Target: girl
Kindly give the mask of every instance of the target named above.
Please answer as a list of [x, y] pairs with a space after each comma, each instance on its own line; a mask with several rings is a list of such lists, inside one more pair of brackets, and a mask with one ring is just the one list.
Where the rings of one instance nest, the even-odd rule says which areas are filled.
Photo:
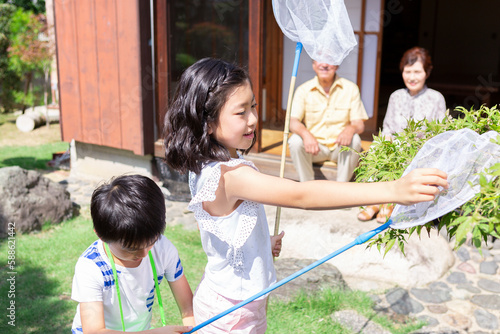
[[[386, 202], [394, 202], [408, 205], [416, 202], [433, 200], [439, 192], [438, 186], [447, 187], [446, 174], [436, 169], [423, 169], [412, 172], [405, 177], [393, 182], [361, 184], [318, 180], [301, 183], [260, 173], [252, 163], [243, 159], [241, 153], [249, 150], [255, 141], [255, 130], [258, 122], [255, 98], [248, 74], [242, 69], [225, 61], [205, 58], [190, 66], [183, 74], [172, 103], [165, 117], [165, 140], [166, 158], [171, 167], [181, 172], [190, 172], [189, 181], [192, 199], [188, 207], [194, 212], [199, 225], [203, 248], [207, 255], [208, 261], [203, 278], [195, 294], [193, 303], [195, 322], [199, 324], [270, 286], [276, 279], [272, 256], [279, 256], [284, 233], [270, 238], [263, 204], [277, 206], [310, 209], [333, 209]], [[198, 333], [264, 333], [266, 329], [266, 297], [262, 297], [201, 329]]]

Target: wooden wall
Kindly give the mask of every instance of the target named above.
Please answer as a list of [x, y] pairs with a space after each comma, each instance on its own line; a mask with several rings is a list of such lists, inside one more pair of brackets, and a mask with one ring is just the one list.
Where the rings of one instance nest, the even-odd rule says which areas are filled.
[[55, 22], [59, 79], [62, 136], [64, 141], [76, 140], [81, 142], [133, 151], [137, 155], [152, 154], [154, 149], [155, 129], [155, 114], [153, 108], [153, 72], [149, 42], [151, 37], [149, 1], [133, 0], [66, 0], [54, 2]]

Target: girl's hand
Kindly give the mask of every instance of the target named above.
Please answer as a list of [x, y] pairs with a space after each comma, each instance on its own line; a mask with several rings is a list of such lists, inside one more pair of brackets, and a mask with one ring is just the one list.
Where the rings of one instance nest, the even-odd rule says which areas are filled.
[[274, 257], [279, 257], [281, 251], [282, 245], [282, 239], [284, 236], [284, 231], [282, 231], [279, 235], [275, 236], [271, 236], [271, 248], [273, 256]]
[[405, 176], [398, 180], [396, 180], [395, 186], [395, 192], [397, 195], [398, 200], [395, 202], [404, 205], [409, 205], [421, 202], [434, 200], [440, 192], [439, 186], [445, 189], [448, 189], [447, 174], [444, 172], [435, 168], [422, 168], [414, 170]]

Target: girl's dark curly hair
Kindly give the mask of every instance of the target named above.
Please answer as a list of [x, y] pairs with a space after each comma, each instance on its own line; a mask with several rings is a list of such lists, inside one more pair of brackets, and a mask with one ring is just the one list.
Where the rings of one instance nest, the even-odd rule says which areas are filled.
[[201, 172], [202, 165], [207, 162], [216, 161], [227, 161], [231, 159], [229, 151], [209, 134], [209, 124], [217, 124], [220, 112], [229, 97], [235, 89], [247, 83], [251, 83], [248, 73], [242, 68], [222, 60], [210, 58], [204, 58], [191, 65], [182, 75], [173, 99], [166, 113], [164, 128], [164, 141], [166, 162], [174, 169], [182, 173], [191, 171], [197, 174]]

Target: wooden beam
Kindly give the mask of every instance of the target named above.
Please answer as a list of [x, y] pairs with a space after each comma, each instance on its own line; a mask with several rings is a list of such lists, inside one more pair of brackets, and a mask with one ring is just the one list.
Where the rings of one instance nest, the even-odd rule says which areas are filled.
[[[256, 95], [257, 104], [262, 102], [262, 76], [263, 70], [262, 66], [263, 50], [263, 15], [264, 5], [262, 0], [249, 0], [249, 60], [248, 69], [250, 77], [252, 81], [254, 94]], [[257, 137], [256, 142], [251, 152], [258, 152], [261, 148], [261, 137], [262, 121], [261, 112], [259, 109], [259, 123], [256, 130]]]

